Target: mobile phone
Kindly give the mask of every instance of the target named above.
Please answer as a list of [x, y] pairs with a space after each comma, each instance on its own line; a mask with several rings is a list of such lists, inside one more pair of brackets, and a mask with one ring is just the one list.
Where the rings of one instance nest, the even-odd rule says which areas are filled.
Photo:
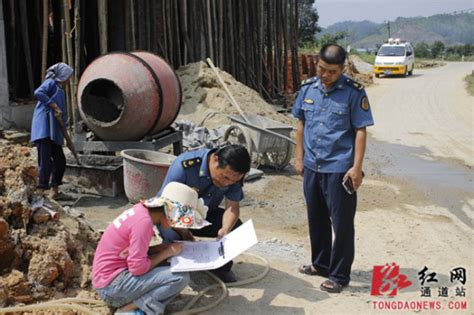
[[342, 182], [342, 185], [348, 194], [352, 194], [354, 193], [354, 189], [351, 178], [348, 176], [344, 178]]
[[[347, 177], [343, 178], [342, 185], [348, 194], [353, 194], [355, 191], [353, 185], [352, 180], [349, 176], [345, 176]], [[362, 178], [364, 178], [365, 174], [362, 170]]]

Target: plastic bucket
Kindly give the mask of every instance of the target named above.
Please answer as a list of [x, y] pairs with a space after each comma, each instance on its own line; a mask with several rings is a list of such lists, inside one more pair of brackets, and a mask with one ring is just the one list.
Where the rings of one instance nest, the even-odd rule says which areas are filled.
[[120, 152], [123, 159], [124, 183], [124, 187], [125, 193], [130, 202], [135, 203], [141, 200], [155, 196], [160, 189], [169, 168], [176, 156], [159, 152], [147, 150], [142, 150], [128, 149]]

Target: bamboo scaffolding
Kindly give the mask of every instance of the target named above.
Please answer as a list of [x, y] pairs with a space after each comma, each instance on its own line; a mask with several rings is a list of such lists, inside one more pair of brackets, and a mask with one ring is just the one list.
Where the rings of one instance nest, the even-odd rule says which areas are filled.
[[[75, 35], [73, 47], [65, 41], [66, 53], [65, 62], [74, 66], [76, 73], [74, 80], [77, 84], [83, 68], [97, 57], [110, 51], [127, 50], [147, 50], [159, 54], [175, 68], [210, 57], [221, 69], [230, 73], [238, 80], [259, 92], [264, 97], [269, 100], [275, 100], [288, 91], [295, 91], [299, 86], [298, 43], [298, 0], [120, 0], [112, 7], [112, 1], [106, 0], [87, 1], [73, 0], [44, 0], [30, 6], [27, 0], [6, 0], [10, 6], [6, 32], [10, 34], [10, 39], [17, 37], [20, 46], [15, 50], [15, 42], [7, 46], [12, 59], [8, 64], [11, 83], [15, 97], [25, 93], [26, 87], [17, 88], [17, 85], [29, 85], [37, 80], [39, 75], [43, 76], [46, 66], [50, 62], [58, 62], [60, 58], [61, 14], [65, 19], [65, 31], [71, 40], [70, 28], [74, 25]], [[29, 26], [30, 34], [25, 35], [25, 9], [28, 3], [28, 16], [33, 15], [36, 10], [36, 16], [42, 17], [42, 24], [39, 30], [32, 31], [32, 25]], [[66, 2], [74, 5], [74, 23], [69, 20], [69, 14], [63, 13]], [[51, 21], [56, 39], [48, 45], [47, 38], [48, 25]], [[41, 60], [41, 71], [33, 69], [33, 60]], [[49, 3], [52, 16], [46, 18], [45, 3]], [[78, 87], [74, 85], [71, 92], [73, 96]], [[41, 20], [37, 18], [32, 23], [36, 26]], [[72, 52], [74, 59], [69, 58]]]

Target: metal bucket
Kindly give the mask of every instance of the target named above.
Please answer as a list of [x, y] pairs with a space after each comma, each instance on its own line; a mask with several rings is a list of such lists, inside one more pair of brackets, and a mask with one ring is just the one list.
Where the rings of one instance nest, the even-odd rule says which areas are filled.
[[135, 203], [141, 200], [155, 196], [160, 189], [169, 168], [176, 156], [159, 152], [144, 150], [127, 149], [122, 151], [124, 176], [124, 187], [125, 193], [130, 202]]

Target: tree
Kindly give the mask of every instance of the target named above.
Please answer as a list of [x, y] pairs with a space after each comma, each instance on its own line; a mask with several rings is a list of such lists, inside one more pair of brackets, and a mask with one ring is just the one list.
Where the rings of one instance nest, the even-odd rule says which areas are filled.
[[445, 50], [445, 46], [443, 42], [439, 41], [435, 41], [431, 46], [431, 53], [433, 58], [438, 58]]
[[428, 44], [424, 42], [420, 42], [422, 43], [417, 43], [414, 47], [415, 56], [421, 58], [426, 58], [430, 57], [431, 53], [430, 52], [430, 48]]
[[466, 44], [465, 45], [461, 47], [462, 55], [469, 56], [470, 56], [474, 55], [474, 45]]
[[316, 43], [316, 39], [315, 37], [316, 33], [321, 31], [321, 29], [318, 25], [319, 16], [316, 9], [314, 5], [315, 0], [298, 0], [299, 30], [299, 35], [298, 33], [300, 43]]
[[321, 46], [321, 47], [327, 44], [330, 44], [337, 43], [346, 37], [346, 32], [338, 32], [333, 35], [327, 33], [323, 34], [319, 40], [319, 46]]

